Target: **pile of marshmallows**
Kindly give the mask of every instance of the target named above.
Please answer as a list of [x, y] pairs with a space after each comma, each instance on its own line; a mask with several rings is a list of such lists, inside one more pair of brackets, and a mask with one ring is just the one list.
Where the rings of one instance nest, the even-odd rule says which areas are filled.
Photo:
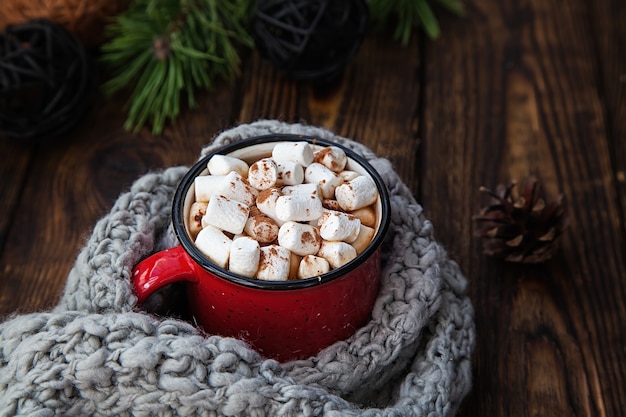
[[198, 249], [215, 264], [236, 274], [262, 280], [282, 281], [320, 276], [347, 263], [364, 251], [374, 236], [377, 219], [375, 207], [378, 197], [377, 187], [370, 177], [346, 169], [347, 156], [343, 150], [332, 145], [316, 151], [308, 142], [278, 142], [272, 149], [271, 157], [259, 159], [250, 165], [240, 159], [223, 155], [213, 155], [207, 165], [209, 174], [195, 177], [195, 199], [189, 212], [189, 231]]

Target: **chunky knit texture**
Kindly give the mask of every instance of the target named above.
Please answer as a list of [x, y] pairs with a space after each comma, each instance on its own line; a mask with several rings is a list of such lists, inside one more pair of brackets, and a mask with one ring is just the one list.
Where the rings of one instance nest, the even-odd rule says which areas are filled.
[[69, 275], [63, 297], [54, 311], [12, 317], [0, 325], [0, 416], [24, 415], [45, 416], [126, 415], [237, 416], [451, 416], [471, 387], [471, 360], [475, 335], [472, 306], [466, 295], [466, 279], [433, 236], [432, 225], [387, 160], [379, 158], [364, 146], [320, 128], [263, 120], [221, 132], [202, 152], [202, 156], [223, 145], [249, 137], [273, 133], [292, 133], [316, 136], [335, 141], [364, 156], [379, 171], [391, 194], [392, 217], [389, 233], [383, 245], [383, 266], [380, 291], [369, 322], [348, 339], [334, 344], [312, 358], [283, 364], [263, 358], [240, 340], [204, 334], [186, 322], [155, 317], [138, 309], [131, 285], [131, 272], [135, 264], [152, 252], [177, 244], [170, 223], [171, 202], [176, 188], [187, 167], [176, 167], [141, 177], [118, 199], [110, 213], [98, 222]]

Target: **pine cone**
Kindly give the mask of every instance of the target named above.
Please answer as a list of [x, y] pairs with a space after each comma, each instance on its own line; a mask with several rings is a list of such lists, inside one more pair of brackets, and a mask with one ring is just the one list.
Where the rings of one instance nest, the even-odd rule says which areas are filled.
[[487, 255], [503, 259], [510, 262], [537, 263], [545, 261], [551, 257], [558, 247], [560, 237], [568, 223], [565, 216], [564, 200], [562, 194], [553, 202], [547, 203], [540, 183], [534, 178], [530, 178], [524, 186], [520, 194], [515, 192], [516, 181], [511, 181], [508, 186], [500, 185], [493, 191], [482, 186], [481, 191], [493, 197], [494, 201], [482, 210], [474, 219], [478, 226], [477, 235], [483, 239], [483, 252]]

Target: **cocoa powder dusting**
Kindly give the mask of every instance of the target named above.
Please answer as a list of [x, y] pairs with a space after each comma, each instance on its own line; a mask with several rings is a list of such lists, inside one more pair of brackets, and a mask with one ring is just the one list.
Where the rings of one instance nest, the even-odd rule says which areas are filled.
[[311, 243], [315, 244], [319, 242], [320, 238], [319, 235], [307, 231], [302, 234], [301, 239], [302, 243], [307, 244]]
[[339, 204], [336, 200], [327, 199], [323, 199], [323, 207], [333, 210], [338, 211], [345, 211]]
[[255, 205], [251, 205], [253, 206], [249, 207], [249, 216], [252, 217], [256, 217], [257, 215], [261, 215], [261, 213], [257, 206]]
[[253, 225], [253, 232], [257, 241], [260, 243], [268, 243], [273, 241], [276, 239], [278, 232], [278, 227], [272, 219], [262, 214], [252, 217]]
[[331, 149], [329, 148], [324, 148], [315, 154], [314, 161], [314, 162], [321, 163], [325, 158], [327, 156], [331, 154]]
[[274, 188], [271, 188], [264, 190], [259, 193], [256, 200], [257, 204], [263, 204], [273, 193]]
[[261, 270], [266, 268], [268, 264], [268, 260], [266, 256], [265, 251], [260, 251], [259, 265], [259, 269]]

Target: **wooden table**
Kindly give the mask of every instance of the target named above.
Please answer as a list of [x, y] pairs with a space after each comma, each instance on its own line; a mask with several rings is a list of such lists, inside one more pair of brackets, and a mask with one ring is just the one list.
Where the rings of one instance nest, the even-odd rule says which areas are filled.
[[[338, 86], [323, 94], [307, 84], [288, 81], [251, 51], [245, 58], [244, 72], [237, 82], [200, 95], [198, 110], [185, 110], [177, 123], [155, 137], [145, 129], [137, 136], [123, 131], [122, 97], [110, 100], [99, 97], [79, 127], [61, 141], [40, 145], [25, 145], [4, 139], [0, 143], [0, 314], [23, 313], [51, 308], [58, 300], [67, 274], [97, 219], [106, 214], [115, 200], [139, 175], [161, 167], [192, 164], [201, 148], [221, 129], [262, 118], [309, 122], [361, 142], [391, 160], [436, 227], [436, 235], [468, 277], [478, 333], [474, 364], [474, 389], [461, 408], [462, 416], [620, 416], [626, 411], [626, 55], [626, 6], [622, 0], [553, 2], [542, 0], [469, 0], [465, 19], [439, 14], [444, 36], [434, 42], [416, 35], [406, 48], [381, 35], [369, 35]], [[478, 190], [480, 185], [494, 186], [513, 178], [521, 179], [537, 174], [549, 194], [563, 193], [567, 198], [570, 226], [554, 259], [537, 266], [501, 263], [482, 256], [471, 218], [485, 202]]]

